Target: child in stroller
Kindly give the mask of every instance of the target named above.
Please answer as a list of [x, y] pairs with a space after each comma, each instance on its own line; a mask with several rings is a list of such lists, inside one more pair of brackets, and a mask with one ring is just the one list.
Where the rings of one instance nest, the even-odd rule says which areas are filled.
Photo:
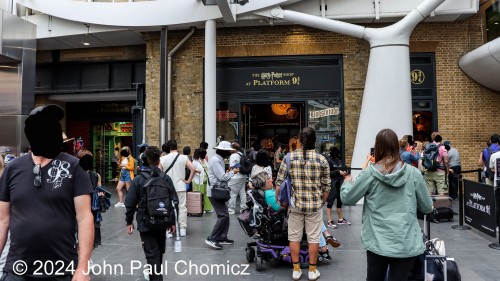
[[[275, 264], [284, 261], [291, 263], [291, 257], [289, 248], [287, 218], [287, 210], [279, 206], [275, 199], [272, 180], [268, 178], [267, 174], [263, 172], [252, 177], [253, 188], [247, 192], [247, 207], [238, 218], [241, 226], [245, 233], [251, 237], [257, 234], [259, 238], [259, 241], [247, 243], [246, 256], [248, 262], [255, 261], [257, 271], [262, 270], [262, 261], [264, 260]], [[327, 247], [327, 243], [334, 247], [340, 246], [340, 243], [328, 233], [324, 224], [322, 230], [323, 235], [320, 238], [320, 252], [318, 257], [318, 261], [331, 260]], [[307, 239], [301, 244], [300, 259], [301, 267], [307, 267], [309, 260]]]

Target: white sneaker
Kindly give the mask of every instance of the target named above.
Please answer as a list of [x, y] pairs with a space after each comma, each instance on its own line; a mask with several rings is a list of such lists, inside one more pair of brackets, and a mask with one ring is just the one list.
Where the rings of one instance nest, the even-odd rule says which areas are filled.
[[149, 271], [150, 270], [146, 269], [143, 271], [144, 277], [144, 279], [147, 281], [149, 281], [150, 280], [149, 275]]
[[124, 207], [126, 207], [124, 203], [121, 203], [120, 207], [126, 208]]
[[173, 237], [173, 234], [168, 231], [166, 233], [166, 238], [169, 239]]
[[180, 231], [180, 235], [181, 237], [185, 237], [186, 235], [186, 229], [185, 228], [181, 228]]
[[293, 271], [292, 278], [295, 281], [300, 280], [301, 276], [302, 276], [302, 272], [301, 270], [299, 271], [291, 270]]
[[314, 272], [309, 271], [308, 273], [308, 277], [310, 281], [314, 281], [318, 279], [319, 277], [320, 279], [320, 273], [316, 268], [316, 271]]
[[114, 204], [114, 207], [121, 207], [121, 204], [124, 204], [120, 202], [116, 202], [118, 203]]
[[231, 215], [235, 214], [235, 211], [232, 209], [228, 209], [228, 213]]

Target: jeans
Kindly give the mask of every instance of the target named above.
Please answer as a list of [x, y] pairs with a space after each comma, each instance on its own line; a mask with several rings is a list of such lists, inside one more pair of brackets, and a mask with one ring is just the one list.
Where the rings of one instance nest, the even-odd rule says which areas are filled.
[[321, 230], [320, 239], [319, 246], [322, 247], [326, 246], [326, 240], [323, 234], [324, 232], [325, 230], [326, 232], [326, 228], [324, 224], [325, 223], [322, 223]]
[[142, 245], [145, 255], [147, 263], [152, 266], [152, 271], [149, 276], [151, 281], [162, 281], [163, 279], [164, 270], [167, 270], [162, 267], [163, 259], [163, 255], [165, 252], [165, 247], [166, 231], [162, 230], [158, 230], [154, 231], [140, 232], [141, 242], [142, 240]]
[[230, 179], [228, 183], [228, 188], [229, 186], [230, 190], [231, 197], [228, 204], [229, 209], [235, 210], [236, 200], [239, 194], [240, 198], [240, 209], [245, 209], [246, 207], [246, 192], [245, 188], [246, 178], [237, 178], [235, 179]]
[[209, 237], [210, 240], [217, 241], [226, 241], [230, 222], [229, 216], [228, 209], [225, 202], [213, 199], [212, 197], [208, 197], [215, 211], [217, 216], [217, 220]]
[[[367, 281], [383, 281], [381, 280], [396, 281], [407, 280], [409, 274], [412, 267], [415, 262], [416, 257], [402, 258], [394, 258], [382, 256], [369, 251], [367, 251]], [[384, 279], [386, 275], [388, 266], [390, 266], [388, 279]]]

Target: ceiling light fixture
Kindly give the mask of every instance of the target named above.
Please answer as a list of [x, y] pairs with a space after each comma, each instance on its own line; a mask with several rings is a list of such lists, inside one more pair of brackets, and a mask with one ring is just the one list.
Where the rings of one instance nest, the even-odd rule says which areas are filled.
[[89, 39], [88, 41], [89, 37], [89, 32], [90, 26], [89, 24], [85, 24], [85, 25], [87, 28], [87, 32], [84, 36], [84, 40], [80, 42], [85, 46], [90, 46]]

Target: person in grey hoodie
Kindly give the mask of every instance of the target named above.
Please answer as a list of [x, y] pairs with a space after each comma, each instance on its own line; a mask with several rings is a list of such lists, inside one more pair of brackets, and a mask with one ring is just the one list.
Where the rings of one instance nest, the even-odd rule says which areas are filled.
[[430, 213], [432, 209], [432, 201], [428, 192], [425, 181], [420, 171], [408, 164], [403, 163], [399, 155], [399, 145], [397, 135], [390, 129], [383, 129], [376, 136], [374, 149], [375, 161], [372, 165], [371, 161], [365, 170], [360, 173], [354, 183], [350, 176], [346, 177], [341, 189], [341, 198], [345, 205], [354, 205], [364, 196], [361, 238], [363, 247], [367, 250], [367, 280], [384, 280], [389, 264], [390, 266], [389, 281], [407, 280], [411, 268], [417, 256], [423, 253], [425, 249], [420, 228], [417, 219], [417, 209], [424, 213]]

